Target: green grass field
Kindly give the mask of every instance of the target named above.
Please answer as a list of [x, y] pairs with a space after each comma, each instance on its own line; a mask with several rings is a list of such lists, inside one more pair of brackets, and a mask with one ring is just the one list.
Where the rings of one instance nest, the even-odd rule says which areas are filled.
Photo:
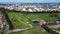
[[[38, 20], [43, 19], [50, 22], [55, 22], [57, 19], [58, 21], [58, 19], [60, 16], [57, 18], [53, 18], [49, 16], [51, 14], [49, 13], [38, 13], [40, 14], [36, 13], [28, 13], [30, 14], [25, 13], [21, 13], [11, 12], [7, 12], [8, 15], [11, 21], [15, 23], [17, 22], [18, 24], [18, 22], [26, 24], [24, 23], [29, 22], [28, 18], [32, 20]], [[59, 15], [60, 15], [60, 14], [59, 13]]]
[[[22, 15], [24, 14], [15, 13], [9, 12], [8, 14], [11, 21], [15, 29], [18, 28], [25, 28], [30, 26], [27, 24], [28, 20]], [[25, 19], [25, 20], [24, 21], [24, 19]]]
[[[32, 20], [38, 20], [43, 19], [50, 22], [54, 22], [54, 21], [58, 20], [59, 16], [58, 18], [53, 18], [49, 16], [51, 14], [49, 13], [22, 13], [10, 12], [5, 12], [8, 14], [9, 18], [11, 21], [15, 29], [18, 28], [25, 28], [30, 26], [26, 23], [28, 22], [34, 26], [38, 26], [33, 24], [35, 23], [30, 22], [31, 19]], [[42, 32], [42, 29], [44, 28], [39, 27], [35, 27], [37, 28], [34, 28], [30, 30], [25, 31], [23, 32], [11, 33], [9, 34], [49, 34], [46, 32]], [[59, 13], [59, 15], [60, 15], [60, 14]], [[30, 19], [30, 20], [29, 20], [29, 19]]]
[[2, 32], [0, 32], [0, 34], [2, 34]]

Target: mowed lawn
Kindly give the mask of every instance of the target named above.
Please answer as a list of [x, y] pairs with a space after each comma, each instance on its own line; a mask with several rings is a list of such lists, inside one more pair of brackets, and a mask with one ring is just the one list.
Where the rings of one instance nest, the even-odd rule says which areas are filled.
[[0, 32], [0, 34], [2, 34], [2, 32]]
[[55, 22], [53, 21], [58, 20], [58, 18], [54, 18], [50, 16], [50, 13], [32, 13], [28, 14], [23, 14], [27, 16], [25, 17], [28, 17], [32, 20], [38, 20], [43, 19], [50, 22]]
[[11, 21], [15, 29], [18, 28], [22, 28], [31, 27], [27, 24], [28, 20], [23, 16], [23, 14], [16, 13], [10, 12], [8, 14], [9, 18]]
[[8, 15], [10, 20], [11, 20], [12, 24], [13, 24], [14, 28], [23, 28], [28, 27], [30, 26], [26, 23], [30, 21], [27, 19], [34, 20], [38, 20], [43, 19], [50, 22], [55, 22], [55, 21], [59, 19], [57, 18], [53, 18], [49, 16], [51, 14], [49, 13], [21, 13], [11, 12], [7, 12]]

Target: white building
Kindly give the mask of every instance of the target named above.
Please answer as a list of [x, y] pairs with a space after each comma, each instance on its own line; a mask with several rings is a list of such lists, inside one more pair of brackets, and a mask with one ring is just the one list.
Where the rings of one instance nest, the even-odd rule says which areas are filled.
[[22, 8], [22, 11], [27, 11], [26, 8]]
[[33, 10], [29, 8], [28, 10], [29, 12], [33, 12]]

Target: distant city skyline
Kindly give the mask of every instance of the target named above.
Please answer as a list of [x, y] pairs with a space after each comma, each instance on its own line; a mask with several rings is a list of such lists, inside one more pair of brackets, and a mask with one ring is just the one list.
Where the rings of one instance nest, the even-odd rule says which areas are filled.
[[6, 3], [8, 2], [11, 3], [9, 2], [14, 3], [60, 3], [60, 0], [0, 0], [0, 3]]

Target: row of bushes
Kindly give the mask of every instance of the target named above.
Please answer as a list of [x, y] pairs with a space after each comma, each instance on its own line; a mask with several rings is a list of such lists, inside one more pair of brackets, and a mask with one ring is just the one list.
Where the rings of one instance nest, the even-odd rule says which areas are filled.
[[9, 24], [9, 29], [12, 30], [13, 28], [13, 26], [7, 14], [5, 14], [7, 13], [3, 11], [3, 15], [4, 14], [8, 24]]
[[40, 26], [43, 28], [48, 32], [52, 34], [60, 34], [56, 32], [49, 28], [44, 25]]

